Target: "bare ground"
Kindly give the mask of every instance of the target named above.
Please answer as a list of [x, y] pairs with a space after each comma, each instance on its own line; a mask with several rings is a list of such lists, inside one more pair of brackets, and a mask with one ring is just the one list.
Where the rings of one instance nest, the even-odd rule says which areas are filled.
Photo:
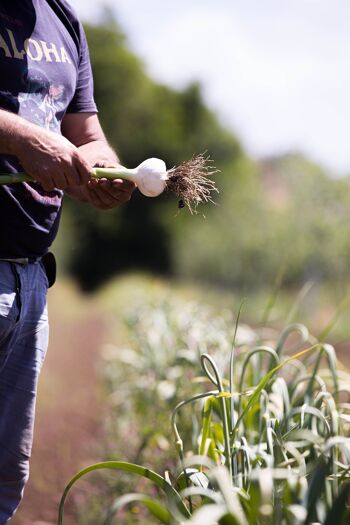
[[[106, 327], [101, 315], [75, 295], [73, 306], [69, 299], [65, 301], [61, 291], [52, 291], [49, 300], [51, 325], [49, 350], [43, 370], [39, 387], [35, 435], [31, 465], [30, 479], [26, 488], [23, 501], [10, 525], [53, 525], [57, 523], [58, 505], [64, 486], [76, 471], [89, 464], [101, 460], [99, 444], [102, 436], [103, 402], [97, 368], [100, 347], [106, 336]], [[64, 525], [77, 525], [76, 510], [80, 499], [84, 500], [81, 491], [69, 498], [66, 508]]]

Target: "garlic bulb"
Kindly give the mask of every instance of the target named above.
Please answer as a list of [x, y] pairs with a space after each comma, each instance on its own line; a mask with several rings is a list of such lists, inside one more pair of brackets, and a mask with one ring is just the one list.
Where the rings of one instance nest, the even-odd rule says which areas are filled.
[[166, 189], [167, 174], [166, 165], [163, 160], [156, 158], [149, 158], [141, 163], [136, 169], [134, 181], [142, 194], [149, 197], [155, 197], [161, 194]]

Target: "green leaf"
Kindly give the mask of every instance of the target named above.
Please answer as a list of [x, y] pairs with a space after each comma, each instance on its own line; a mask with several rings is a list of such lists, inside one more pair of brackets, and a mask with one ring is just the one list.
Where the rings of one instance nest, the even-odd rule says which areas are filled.
[[300, 445], [293, 443], [296, 446], [304, 446], [312, 444], [317, 444], [322, 442], [323, 438], [310, 430], [305, 428], [299, 429], [295, 428], [283, 435], [284, 441], [291, 442], [301, 442]]
[[258, 400], [261, 392], [265, 386], [275, 373], [288, 363], [292, 361], [293, 359], [297, 359], [302, 356], [318, 348], [319, 344], [317, 343], [315, 344], [285, 360], [285, 361], [269, 371], [256, 387], [245, 408], [239, 416], [236, 422], [235, 426], [233, 430], [233, 436], [239, 427], [240, 422], [246, 414]]
[[278, 294], [282, 286], [283, 280], [287, 270], [288, 266], [288, 254], [289, 253], [285, 252], [280, 263], [277, 274], [276, 275], [274, 284], [263, 313], [262, 320], [263, 325], [267, 324], [273, 307], [274, 307]]
[[150, 480], [166, 493], [167, 497], [172, 500], [178, 507], [180, 511], [185, 517], [190, 515], [188, 510], [177, 491], [161, 476], [155, 472], [142, 466], [131, 463], [118, 461], [108, 461], [91, 465], [81, 470], [69, 481], [64, 490], [59, 506], [59, 510], [58, 525], [63, 525], [63, 514], [65, 501], [70, 490], [79, 479], [85, 475], [91, 472], [103, 469], [112, 469], [126, 471], [141, 476]]
[[304, 522], [304, 525], [308, 525], [314, 521], [318, 521], [317, 518], [316, 509], [317, 503], [320, 499], [324, 491], [326, 478], [329, 472], [329, 466], [323, 457], [321, 457], [315, 470], [312, 477], [307, 494], [306, 499], [307, 515]]
[[210, 427], [212, 407], [212, 399], [210, 398], [206, 400], [203, 413], [202, 422], [202, 434], [199, 453], [200, 455], [204, 455], [206, 449], [207, 439], [209, 438], [210, 434]]
[[123, 507], [132, 503], [140, 503], [144, 505], [154, 517], [158, 519], [163, 525], [171, 525], [171, 516], [168, 510], [162, 505], [157, 501], [152, 498], [143, 494], [135, 493], [131, 493], [122, 496], [114, 501], [111, 507], [107, 518], [104, 523], [104, 525], [110, 525], [113, 518], [119, 510]]
[[[227, 509], [226, 505], [222, 504], [223, 505], [215, 504], [208, 504], [199, 509], [195, 512], [190, 520], [183, 522], [183, 524], [190, 525], [212, 525], [218, 522], [221, 518], [227, 514]], [[237, 525], [236, 523], [233, 525]]]
[[207, 488], [209, 484], [209, 481], [206, 475], [202, 472], [195, 468], [186, 468], [178, 477], [176, 481], [177, 483], [177, 488], [181, 490], [188, 487], [187, 486], [186, 480], [189, 480], [194, 486]]
[[330, 510], [327, 515], [324, 525], [347, 525], [350, 521], [350, 510], [348, 505], [348, 500], [350, 493], [350, 482], [346, 482], [342, 487], [339, 494]]

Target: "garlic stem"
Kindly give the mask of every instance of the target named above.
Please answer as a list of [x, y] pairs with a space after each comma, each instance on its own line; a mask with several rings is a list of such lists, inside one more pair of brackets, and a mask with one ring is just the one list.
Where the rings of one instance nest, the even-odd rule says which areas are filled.
[[[92, 175], [97, 178], [105, 178], [111, 180], [120, 178], [134, 182], [142, 194], [151, 197], [155, 197], [161, 194], [164, 190], [166, 186], [167, 174], [165, 162], [159, 159], [152, 158], [144, 161], [137, 167], [133, 169], [129, 169], [122, 166], [115, 168], [101, 168], [97, 167], [92, 170]], [[33, 180], [31, 177], [24, 173], [10, 174], [0, 174], [0, 184], [9, 184], [17, 182], [29, 182]]]
[[138, 172], [137, 168], [133, 169], [128, 169], [122, 166], [116, 168], [93, 168], [93, 176], [97, 178], [104, 178], [112, 180], [119, 178], [131, 181], [137, 184], [137, 178]]

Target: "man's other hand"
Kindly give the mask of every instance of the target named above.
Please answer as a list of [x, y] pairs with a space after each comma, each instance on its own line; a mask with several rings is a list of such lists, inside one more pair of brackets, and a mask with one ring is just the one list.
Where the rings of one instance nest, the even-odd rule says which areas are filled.
[[[86, 185], [90, 181], [92, 169], [77, 147], [64, 137], [60, 135], [39, 127], [35, 127], [35, 133], [27, 133], [23, 140], [19, 139], [17, 147], [16, 155], [27, 174], [40, 183], [44, 190], [50, 191], [56, 188], [64, 190], [72, 186]], [[33, 131], [33, 125], [31, 131]]]
[[136, 186], [133, 182], [117, 179], [113, 180], [92, 178], [88, 183], [87, 188], [87, 194], [89, 202], [95, 207], [101, 209], [111, 209], [119, 206], [126, 202], [130, 199], [132, 193]]

